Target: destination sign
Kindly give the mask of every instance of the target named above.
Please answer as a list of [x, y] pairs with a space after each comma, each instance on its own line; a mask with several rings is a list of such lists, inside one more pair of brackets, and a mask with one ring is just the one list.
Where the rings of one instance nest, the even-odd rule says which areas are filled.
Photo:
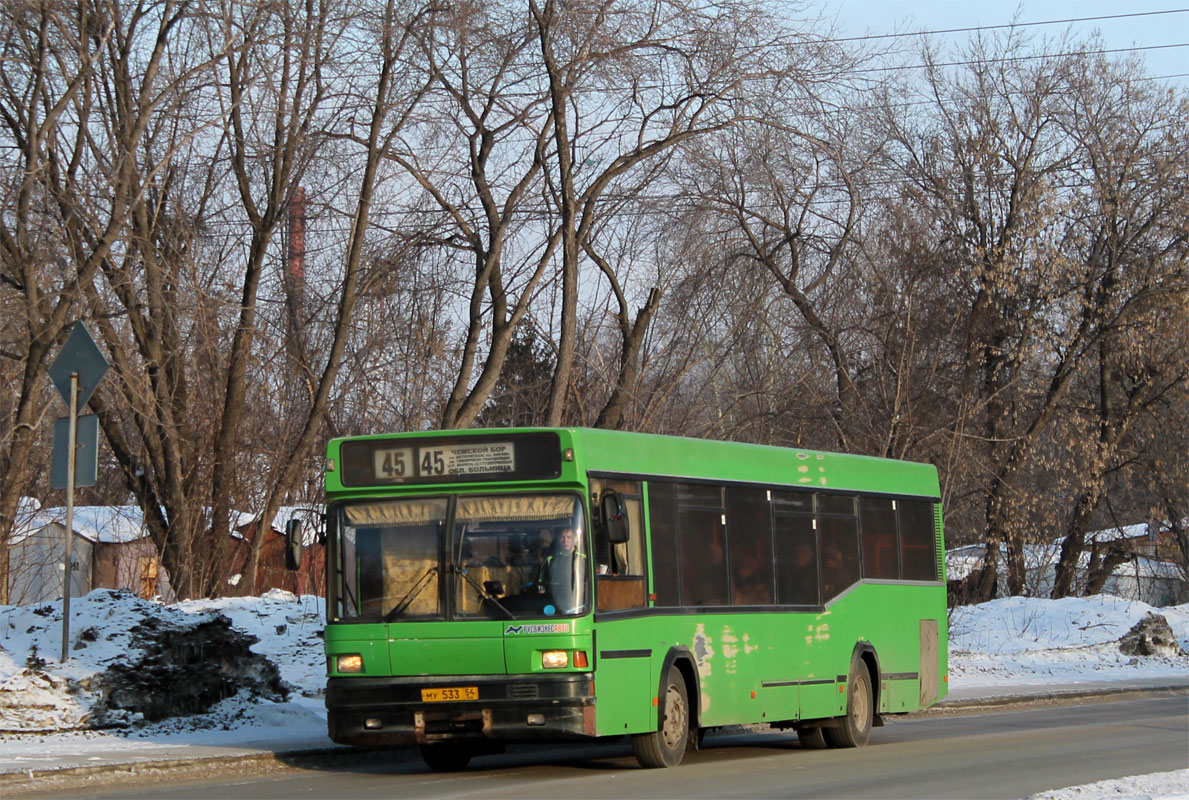
[[556, 478], [560, 473], [560, 444], [556, 434], [544, 432], [479, 436], [428, 437], [424, 439], [401, 438], [348, 441], [342, 444], [343, 484], [348, 486], [387, 485], [504, 480], [529, 480]]
[[430, 477], [483, 475], [515, 472], [515, 449], [511, 441], [477, 444], [451, 445], [417, 448], [387, 448], [377, 447], [374, 451], [374, 477], [380, 481], [415, 479]]

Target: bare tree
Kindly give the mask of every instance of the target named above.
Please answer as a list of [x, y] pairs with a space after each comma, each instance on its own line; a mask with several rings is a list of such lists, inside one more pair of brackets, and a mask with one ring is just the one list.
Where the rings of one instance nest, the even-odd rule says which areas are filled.
[[[175, 106], [155, 119], [150, 146], [138, 155], [146, 202], [131, 210], [126, 250], [105, 262], [106, 289], [91, 291], [97, 312], [119, 311], [101, 325], [122, 389], [99, 409], [105, 433], [140, 504], [181, 597], [219, 593], [224, 584], [232, 528], [242, 522], [243, 503], [252, 503], [256, 530], [244, 580], [248, 591], [255, 591], [261, 549], [276, 509], [305, 481], [344, 353], [368, 252], [372, 201], [380, 193], [381, 153], [420, 94], [403, 69], [404, 46], [420, 19], [391, 1], [376, 10], [365, 4], [349, 14], [332, 14], [330, 8], [232, 4], [192, 21], [183, 40], [191, 49], [170, 62], [176, 70], [203, 78], [189, 94], [173, 95]], [[282, 259], [280, 237], [293, 193], [309, 174], [316, 157], [337, 151], [342, 161], [320, 163], [316, 176], [335, 201], [321, 206], [338, 230], [339, 261], [330, 296], [329, 335], [318, 353], [280, 347], [293, 361], [270, 373], [270, 347], [261, 338], [261, 288], [270, 267]], [[245, 418], [266, 419], [254, 406], [281, 396], [294, 379], [303, 389], [304, 401], [290, 401], [286, 417], [246, 435]], [[111, 55], [113, 87], [131, 86]], [[342, 58], [348, 40], [355, 49], [352, 61]], [[115, 119], [123, 104], [108, 109]]]
[[1128, 304], [1133, 287], [1118, 279], [1129, 258], [1107, 267], [1108, 238], [1098, 236], [1113, 224], [1092, 205], [1077, 205], [1085, 184], [1081, 167], [1095, 156], [1071, 131], [1077, 126], [1068, 101], [1084, 75], [1095, 67], [1087, 59], [1036, 53], [1043, 58], [1026, 61], [1005, 58], [1022, 46], [1011, 38], [976, 41], [959, 72], [930, 68], [929, 91], [936, 103], [930, 129], [914, 106], [917, 122], [895, 122], [891, 128], [902, 168], [911, 182], [906, 199], [918, 213], [933, 219], [934, 232], [948, 252], [953, 294], [965, 303], [962, 349], [969, 364], [963, 382], [969, 411], [953, 422], [955, 435], [979, 441], [977, 468], [986, 476], [983, 489], [986, 554], [977, 596], [991, 597], [1001, 545], [1007, 546], [1009, 590], [1016, 594], [1026, 592], [1024, 546], [1036, 527], [1033, 512], [1054, 503], [1030, 489], [1037, 471], [1046, 468], [1044, 441], [1069, 396], [1072, 384]]
[[622, 393], [635, 380], [641, 342], [661, 297], [658, 287], [649, 287], [644, 304], [632, 320], [625, 293], [594, 235], [604, 217], [626, 207], [622, 200], [659, 185], [666, 158], [682, 144], [740, 124], [757, 111], [750, 98], [779, 85], [784, 50], [780, 27], [762, 6], [748, 3], [720, 4], [707, 10], [678, 0], [658, 3], [624, 4], [597, 0], [578, 6], [567, 4], [563, 15], [554, 0], [530, 4], [549, 90], [548, 110], [553, 139], [546, 176], [558, 214], [562, 280], [557, 363], [551, 389], [547, 425], [561, 424], [574, 365], [580, 257], [586, 256], [598, 269], [614, 294], [621, 346], [619, 386], [601, 415], [599, 425], [617, 426], [622, 420]]
[[[1071, 408], [1073, 418], [1085, 420], [1077, 438], [1088, 446], [1078, 469], [1068, 471], [1074, 502], [1056, 571], [1053, 597], [1063, 597], [1073, 592], [1080, 554], [1095, 513], [1104, 496], [1110, 474], [1127, 466], [1138, 443], [1131, 435], [1140, 419], [1161, 414], [1167, 401], [1182, 393], [1189, 378], [1189, 331], [1173, 322], [1189, 316], [1189, 228], [1184, 222], [1189, 205], [1185, 184], [1175, 176], [1189, 160], [1189, 133], [1184, 122], [1189, 102], [1160, 86], [1134, 80], [1135, 65], [1098, 62], [1080, 74], [1069, 95], [1069, 135], [1078, 142], [1082, 165], [1079, 174], [1086, 187], [1070, 214], [1071, 228], [1068, 239], [1093, 280], [1093, 295], [1082, 300], [1096, 310], [1095, 327], [1101, 331], [1085, 362], [1084, 400]], [[1111, 571], [1109, 562], [1087, 577], [1087, 587], [1100, 586]]]
[[[43, 383], [52, 348], [78, 310], [79, 297], [102, 266], [120, 246], [130, 208], [143, 201], [137, 165], [126, 156], [140, 146], [151, 117], [169, 93], [159, 69], [183, 10], [181, 3], [165, 2], [127, 17], [117, 5], [95, 1], [71, 9], [51, 4], [7, 4], [0, 16], [6, 52], [0, 88], [0, 116], [12, 157], [6, 159], [5, 212], [0, 228], [0, 277], [23, 303], [22, 353], [14, 354], [24, 365], [10, 429], [4, 431], [0, 484], [0, 591], [6, 591], [7, 544], [22, 487], [23, 465], [29, 459], [42, 412]], [[113, 98], [102, 63], [110, 52], [127, 54], [134, 49], [144, 68], [131, 75], [118, 125], [107, 125], [99, 106]]]

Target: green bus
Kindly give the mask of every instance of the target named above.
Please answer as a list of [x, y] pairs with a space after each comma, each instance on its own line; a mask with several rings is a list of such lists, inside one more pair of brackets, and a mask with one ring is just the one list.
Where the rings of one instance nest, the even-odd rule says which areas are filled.
[[[391, 434], [334, 439], [326, 452], [328, 736], [335, 742], [365, 747], [418, 745], [429, 768], [462, 770], [476, 754], [499, 752], [507, 742], [629, 735], [639, 763], [647, 767], [675, 766], [711, 727], [760, 723], [796, 731], [805, 748], [862, 746], [887, 715], [921, 710], [944, 696], [947, 686], [946, 609], [941, 512], [937, 471], [930, 465], [824, 452], [603, 430], [534, 428]], [[290, 564], [300, 562], [300, 525], [290, 524]]]

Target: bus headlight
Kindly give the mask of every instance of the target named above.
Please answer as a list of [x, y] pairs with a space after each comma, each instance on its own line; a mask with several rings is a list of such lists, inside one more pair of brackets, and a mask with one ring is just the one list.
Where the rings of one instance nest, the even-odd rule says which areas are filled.
[[336, 672], [341, 673], [363, 673], [363, 663], [361, 655], [357, 654], [337, 655], [335, 663]]
[[567, 650], [551, 650], [542, 652], [542, 667], [546, 669], [557, 669], [567, 667], [569, 662]]

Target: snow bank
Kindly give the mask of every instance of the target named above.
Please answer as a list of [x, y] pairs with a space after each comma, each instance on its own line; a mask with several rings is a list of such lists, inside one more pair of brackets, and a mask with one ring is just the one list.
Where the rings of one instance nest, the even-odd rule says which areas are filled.
[[1081, 798], [1114, 798], [1118, 800], [1189, 800], [1189, 769], [1170, 772], [1149, 774], [1104, 781], [1041, 793], [1031, 796], [1030, 800], [1077, 800]]
[[1056, 688], [1090, 682], [1161, 678], [1184, 680], [1189, 673], [1189, 656], [1140, 658], [1123, 654], [1118, 647], [1119, 640], [1150, 611], [1163, 615], [1183, 648], [1189, 649], [1189, 605], [1156, 609], [1144, 603], [1103, 595], [1087, 598], [1066, 598], [1058, 600], [1014, 597], [953, 609], [950, 618], [950, 689], [980, 687], [1003, 689], [1015, 684], [1053, 684]]
[[[168, 702], [179, 708], [200, 707], [218, 717], [244, 718], [250, 708], [282, 706], [288, 693], [320, 698], [324, 677], [322, 647], [322, 601], [276, 591], [259, 598], [184, 603], [170, 606], [141, 599], [128, 592], [102, 589], [72, 600], [69, 659], [61, 664], [61, 605], [0, 606], [0, 733], [23, 733], [87, 729], [138, 724], [177, 712]], [[191, 725], [202, 728], [213, 718], [210, 713], [191, 715]], [[165, 691], [172, 681], [174, 692]]]

